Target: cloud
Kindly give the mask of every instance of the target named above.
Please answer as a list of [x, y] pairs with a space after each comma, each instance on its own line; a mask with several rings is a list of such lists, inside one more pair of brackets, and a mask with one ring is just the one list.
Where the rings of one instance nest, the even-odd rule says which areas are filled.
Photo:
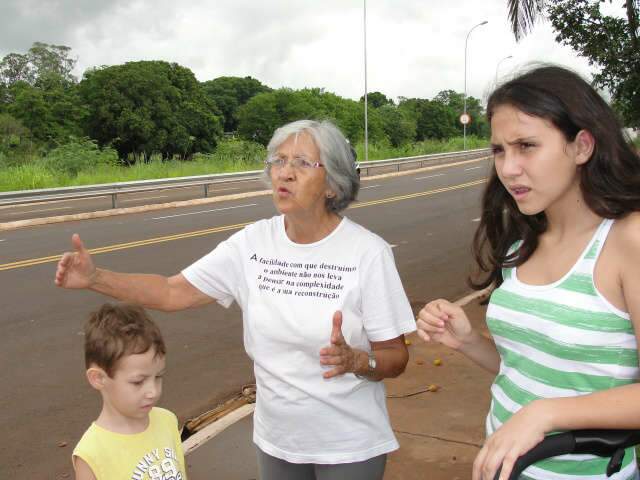
[[88, 24], [99, 22], [103, 15], [127, 2], [117, 0], [106, 2], [99, 2], [88, 0], [3, 0], [0, 4], [0, 18], [2, 22], [0, 26], [0, 53], [4, 55], [10, 52], [26, 51], [35, 41], [39, 41], [51, 44], [70, 44], [75, 38], [76, 30]]
[[[273, 0], [266, 2], [251, 0], [194, 0], [186, 4], [168, 0], [116, 0], [99, 2], [91, 0], [26, 1], [6, 0], [0, 4], [0, 54], [26, 51], [34, 41], [71, 46], [78, 59], [77, 76], [89, 67], [118, 64], [129, 61], [159, 59], [178, 63], [191, 69], [202, 82], [222, 75], [251, 76], [272, 87], [321, 87], [345, 97], [358, 99], [364, 91], [363, 26], [363, 2], [359, 0]], [[367, 2], [367, 78], [369, 91], [378, 90], [395, 99], [400, 96], [430, 98], [445, 89], [464, 90], [464, 38], [471, 27], [485, 19], [490, 23], [474, 30], [467, 45], [467, 93], [481, 99], [494, 84], [499, 63], [501, 76], [528, 62], [542, 59], [570, 66], [586, 76], [593, 69], [569, 49], [555, 43], [550, 25], [543, 23], [517, 45], [508, 28], [506, 0], [466, 1], [440, 3], [415, 0], [377, 0]], [[509, 54], [514, 58], [502, 61]]]

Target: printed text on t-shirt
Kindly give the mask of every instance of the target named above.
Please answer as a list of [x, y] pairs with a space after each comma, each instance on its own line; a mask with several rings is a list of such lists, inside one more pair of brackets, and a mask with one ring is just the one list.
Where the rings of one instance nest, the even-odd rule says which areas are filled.
[[329, 299], [337, 299], [344, 288], [344, 281], [345, 275], [356, 271], [356, 267], [323, 262], [317, 263], [292, 262], [276, 258], [265, 258], [254, 253], [249, 259], [259, 263], [259, 273], [257, 277], [257, 286], [260, 291], [277, 295], [290, 295], [298, 297], [311, 297]]

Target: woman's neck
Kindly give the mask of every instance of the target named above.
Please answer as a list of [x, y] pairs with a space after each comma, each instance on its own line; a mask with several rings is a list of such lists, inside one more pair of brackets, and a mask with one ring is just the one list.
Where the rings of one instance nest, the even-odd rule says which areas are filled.
[[321, 240], [335, 230], [340, 223], [342, 219], [338, 214], [331, 212], [323, 212], [322, 214], [313, 216], [305, 216], [285, 215], [284, 221], [286, 233], [289, 239], [295, 243], [306, 244], [313, 243]]

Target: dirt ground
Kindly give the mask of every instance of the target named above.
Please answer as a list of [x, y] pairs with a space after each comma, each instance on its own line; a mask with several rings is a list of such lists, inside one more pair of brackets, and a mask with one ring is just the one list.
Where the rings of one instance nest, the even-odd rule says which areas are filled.
[[[465, 480], [471, 478], [472, 463], [484, 439], [484, 421], [489, 405], [489, 389], [493, 376], [473, 364], [461, 355], [441, 346], [426, 344], [414, 334], [409, 336], [410, 361], [405, 373], [396, 379], [386, 380], [389, 412], [393, 428], [400, 443], [400, 449], [389, 456], [384, 480]], [[249, 415], [203, 445], [186, 457], [190, 480], [255, 480], [257, 476], [256, 454], [252, 439], [252, 416]], [[483, 325], [485, 307], [474, 304], [465, 309], [474, 324]], [[437, 386], [437, 391], [418, 393], [431, 385]]]
[[[389, 396], [410, 394], [431, 385], [437, 386], [438, 390], [399, 398], [388, 398], [388, 405], [391, 421], [401, 446], [399, 450], [390, 455], [384, 480], [456, 480], [470, 479], [472, 463], [484, 439], [484, 420], [489, 407], [489, 389], [494, 376], [474, 364], [462, 355], [440, 345], [426, 344], [414, 334], [409, 337], [410, 361], [404, 374], [398, 378], [386, 381]], [[484, 331], [484, 308], [475, 302], [465, 308], [472, 322]], [[433, 363], [440, 359], [439, 367]]]

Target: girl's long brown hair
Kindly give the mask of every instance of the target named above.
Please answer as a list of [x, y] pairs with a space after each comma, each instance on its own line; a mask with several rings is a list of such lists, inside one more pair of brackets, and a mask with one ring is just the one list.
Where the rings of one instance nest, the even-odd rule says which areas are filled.
[[[577, 74], [561, 67], [553, 66], [545, 66], [536, 68], [513, 79], [496, 89], [489, 97], [487, 109], [489, 123], [497, 107], [509, 105], [527, 114], [550, 121], [564, 136], [567, 142], [572, 142], [580, 130], [588, 130], [595, 139], [595, 147], [591, 159], [579, 169], [581, 192], [589, 208], [602, 218], [619, 218], [630, 212], [640, 210], [640, 159], [624, 136], [620, 125], [613, 111], [594, 89]], [[481, 220], [473, 240], [472, 250], [479, 270], [469, 278], [470, 287], [480, 290], [493, 284], [497, 288], [502, 282], [502, 268], [516, 267], [525, 262], [537, 248], [539, 235], [547, 230], [547, 220], [544, 212], [533, 215], [526, 215], [521, 213], [512, 197], [502, 184], [494, 170], [483, 195]], [[509, 248], [518, 240], [522, 241], [521, 247], [509, 255]]]

